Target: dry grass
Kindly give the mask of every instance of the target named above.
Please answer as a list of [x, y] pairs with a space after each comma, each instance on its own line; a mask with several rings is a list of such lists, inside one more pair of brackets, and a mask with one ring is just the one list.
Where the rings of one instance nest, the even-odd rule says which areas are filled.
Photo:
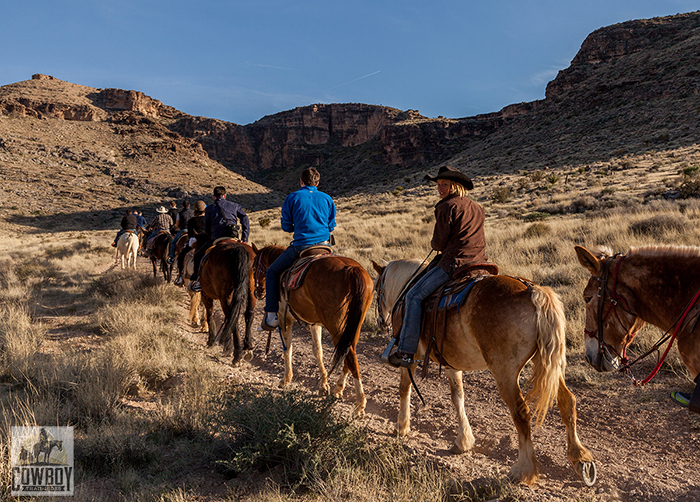
[[[111, 233], [73, 231], [11, 236], [0, 243], [0, 254], [6, 257], [0, 264], [0, 373], [14, 392], [0, 391], [4, 422], [0, 436], [0, 455], [6, 447], [10, 424], [76, 424], [76, 446], [85, 462], [78, 474], [93, 484], [107, 477], [134, 500], [192, 500], [198, 496], [186, 488], [166, 487], [166, 478], [182, 467], [174, 466], [145, 487], [136, 479], [157, 463], [162, 447], [179, 437], [190, 451], [182, 456], [182, 465], [210, 458], [212, 445], [201, 439], [211, 435], [211, 404], [223, 392], [203, 360], [205, 354], [192, 350], [180, 336], [177, 324], [182, 316], [178, 290], [153, 279], [150, 272], [107, 270], [112, 260]], [[589, 274], [577, 263], [573, 245], [609, 246], [613, 251], [626, 252], [630, 247], [653, 244], [695, 244], [699, 242], [700, 203], [694, 199], [666, 200], [656, 189], [670, 190], [687, 177], [676, 160], [694, 165], [698, 152], [694, 150], [674, 157], [652, 154], [586, 166], [496, 178], [481, 177], [471, 195], [486, 209], [487, 254], [504, 274], [524, 277], [554, 288], [563, 299], [567, 318], [567, 346], [571, 354], [581, 354], [583, 343], [584, 309], [581, 295]], [[423, 259], [428, 255], [437, 195], [434, 187], [419, 186], [338, 200], [337, 252], [355, 259], [374, 275], [370, 260], [381, 262], [410, 257]], [[343, 499], [351, 489], [371, 500], [402, 497], [419, 491], [450, 493], [452, 481], [432, 474], [428, 465], [409, 481], [383, 459], [381, 469], [338, 468], [332, 478], [317, 478], [311, 492], [327, 500]], [[94, 346], [61, 353], [49, 349], [45, 319], [57, 314], [75, 317], [81, 329], [97, 336]], [[251, 240], [259, 247], [270, 244], [286, 245], [291, 237], [280, 229], [278, 208], [251, 214]], [[156, 403], [155, 411], [135, 413], [122, 407], [129, 392], [147, 393]], [[270, 484], [248, 500], [307, 500], [302, 496]], [[462, 487], [461, 496], [476, 501], [495, 496], [517, 499], [517, 492], [505, 486], [474, 493]], [[568, 376], [596, 385], [606, 378], [578, 365], [569, 365]], [[633, 350], [640, 352], [652, 345], [660, 334], [654, 328], [645, 328], [635, 340]], [[663, 370], [689, 377], [676, 350], [672, 350]], [[507, 198], [492, 195], [499, 179], [510, 189]], [[77, 493], [77, 500], [100, 499], [92, 490]], [[375, 309], [371, 309], [364, 328], [375, 330]], [[179, 391], [166, 391], [174, 383]]]

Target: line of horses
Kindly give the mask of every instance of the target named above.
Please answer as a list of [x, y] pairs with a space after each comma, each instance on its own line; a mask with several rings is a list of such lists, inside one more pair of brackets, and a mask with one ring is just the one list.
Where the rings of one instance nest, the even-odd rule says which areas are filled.
[[[472, 448], [475, 441], [464, 407], [462, 372], [489, 369], [511, 414], [519, 438], [519, 458], [511, 470], [512, 477], [531, 485], [538, 479], [538, 467], [531, 438], [532, 415], [539, 426], [555, 399], [567, 433], [567, 457], [584, 483], [590, 487], [596, 482], [596, 469], [592, 454], [579, 442], [576, 426], [576, 400], [565, 384], [566, 347], [564, 306], [553, 289], [504, 275], [493, 275], [476, 282], [461, 308], [446, 312], [444, 333], [422, 333], [416, 358], [436, 361], [446, 369], [459, 427], [451, 452], [460, 454]], [[331, 393], [328, 376], [342, 361], [342, 371], [331, 392], [341, 399], [349, 373], [354, 377], [356, 396], [354, 416], [364, 417], [366, 402], [356, 351], [361, 328], [376, 290], [379, 322], [389, 318], [401, 291], [420, 266], [419, 260], [395, 260], [384, 266], [372, 262], [378, 277], [374, 280], [356, 260], [331, 254], [312, 261], [301, 286], [283, 294], [279, 312], [284, 356], [284, 375], [279, 387], [287, 387], [292, 379], [292, 322], [308, 324], [321, 378], [319, 391], [323, 396]], [[666, 329], [673, 328], [674, 305], [686, 305], [700, 286], [700, 248], [673, 247], [632, 249], [626, 261], [605, 252], [595, 254], [577, 245], [576, 250], [580, 263], [592, 274], [584, 294], [586, 305], [586, 358], [597, 371], [617, 370], [635, 333], [645, 321]], [[233, 365], [252, 358], [252, 327], [255, 304], [265, 293], [265, 270], [285, 249], [276, 245], [259, 248], [233, 240], [216, 243], [200, 267], [202, 302], [205, 306], [209, 346], [222, 343], [225, 355], [233, 353]], [[686, 322], [677, 336], [681, 357], [693, 376], [700, 371], [700, 338], [694, 333], [695, 323]], [[397, 433], [403, 436], [410, 431], [411, 374], [412, 369], [401, 368]], [[329, 330], [335, 347], [330, 372], [324, 367], [321, 340], [322, 326]], [[218, 300], [226, 317], [220, 329], [216, 330], [212, 303]], [[528, 361], [534, 362], [524, 397], [519, 382], [524, 367]], [[611, 307], [590, 300], [602, 291], [612, 291]], [[241, 343], [238, 320], [243, 312], [246, 332]], [[616, 266], [613, 280], [607, 272], [614, 262]], [[665, 272], [661, 278], [653, 272], [661, 268]]]

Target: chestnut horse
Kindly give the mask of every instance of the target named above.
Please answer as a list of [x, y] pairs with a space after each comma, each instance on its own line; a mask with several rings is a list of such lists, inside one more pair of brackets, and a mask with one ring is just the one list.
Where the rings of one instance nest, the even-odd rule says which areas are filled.
[[[256, 300], [254, 294], [253, 271], [252, 265], [257, 249], [235, 239], [225, 239], [216, 243], [208, 253], [200, 265], [199, 280], [202, 290], [202, 302], [205, 307], [209, 333], [207, 347], [219, 342], [223, 345], [224, 355], [230, 355], [232, 348], [234, 353], [232, 364], [237, 365], [243, 359], [249, 362], [252, 358], [251, 330]], [[224, 323], [217, 332], [213, 305], [214, 300], [218, 300], [225, 317]], [[245, 332], [243, 347], [241, 345], [238, 322], [241, 312], [244, 312]]]
[[[190, 299], [189, 318], [192, 327], [199, 327], [201, 324], [201, 331], [208, 333], [209, 329], [205, 314], [200, 315], [200, 306], [203, 307], [201, 299], [201, 292], [194, 292], [187, 288], [186, 289]], [[190, 249], [185, 256], [183, 262], [183, 268], [178, 276], [183, 278], [183, 285], [187, 285], [194, 269], [194, 257], [195, 249]]]
[[[288, 293], [288, 304], [283, 298], [280, 304], [279, 315], [284, 351], [284, 376], [279, 386], [284, 388], [292, 381], [292, 324], [295, 319], [309, 325], [314, 353], [319, 365], [320, 379], [319, 393], [326, 396], [331, 392], [327, 379], [340, 361], [344, 361], [342, 373], [336, 383], [333, 394], [341, 399], [349, 372], [355, 380], [356, 404], [353, 415], [358, 418], [364, 416], [366, 401], [356, 351], [362, 324], [372, 301], [372, 280], [366, 270], [357, 262], [349, 258], [333, 255], [325, 255], [311, 264], [301, 286]], [[265, 273], [274, 260], [281, 255], [285, 248], [278, 246], [267, 246], [259, 251], [255, 261], [255, 274], [256, 296], [261, 299], [265, 293]], [[335, 349], [329, 373], [327, 373], [323, 361], [323, 353], [321, 341], [322, 325], [330, 332]]]
[[157, 275], [157, 264], [160, 260], [160, 268], [166, 282], [170, 282], [171, 278], [171, 267], [167, 262], [168, 252], [172, 237], [169, 232], [162, 232], [156, 236], [149, 256], [153, 266], [154, 279]]
[[[578, 260], [592, 275], [584, 291], [586, 306], [585, 347], [586, 359], [597, 371], [604, 372], [628, 368], [626, 351], [638, 330], [648, 322], [669, 333], [673, 332], [667, 350], [676, 339], [679, 353], [691, 376], [696, 378], [700, 371], [700, 331], [695, 329], [698, 313], [696, 309], [700, 292], [700, 248], [683, 246], [652, 246], [633, 248], [625, 255], [613, 254], [606, 248], [595, 254], [583, 247], [575, 246]], [[653, 372], [642, 383], [647, 383], [659, 369], [662, 359]]]
[[[448, 311], [444, 333], [437, 333], [434, 347], [439, 347], [450, 385], [452, 402], [457, 412], [459, 431], [450, 452], [462, 453], [472, 448], [475, 440], [465, 411], [462, 372], [489, 369], [495, 379], [500, 394], [510, 411], [519, 439], [518, 462], [510, 468], [512, 476], [528, 484], [534, 483], [539, 474], [531, 438], [531, 414], [527, 402], [532, 403], [537, 418], [536, 425], [541, 424], [555, 397], [567, 432], [567, 456], [579, 476], [590, 486], [595, 482], [596, 472], [592, 454], [580, 443], [576, 430], [576, 400], [565, 384], [565, 320], [562, 302], [552, 289], [506, 276], [493, 275], [476, 282], [462, 307]], [[420, 260], [394, 260], [384, 267], [372, 262], [378, 274], [375, 285], [378, 297], [379, 323], [391, 317], [394, 304], [403, 288], [420, 266]], [[407, 435], [410, 429], [410, 369], [401, 368], [400, 407], [397, 428], [399, 435]], [[524, 399], [519, 384], [519, 378], [524, 366], [531, 358], [533, 362], [532, 374], [528, 382], [529, 392]], [[439, 363], [434, 351], [426, 355], [430, 335], [422, 332], [416, 356], [417, 361], [427, 357]]]

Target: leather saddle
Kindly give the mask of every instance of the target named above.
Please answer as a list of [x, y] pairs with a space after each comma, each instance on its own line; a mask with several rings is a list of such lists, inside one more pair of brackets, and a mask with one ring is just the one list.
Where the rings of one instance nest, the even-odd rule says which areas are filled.
[[303, 283], [304, 278], [309, 269], [311, 264], [319, 259], [332, 255], [332, 247], [324, 245], [317, 245], [305, 249], [301, 252], [299, 257], [292, 265], [292, 266], [283, 273], [280, 283], [282, 291], [285, 296], [289, 292], [299, 288]]
[[[489, 263], [476, 263], [462, 267], [454, 272], [450, 280], [425, 299], [422, 304], [421, 335], [428, 335], [428, 345], [424, 359], [422, 374], [426, 375], [431, 353], [434, 353], [441, 366], [449, 366], [441, 354], [442, 347], [437, 347], [438, 334], [443, 343], [448, 311], [460, 308], [466, 301], [474, 285], [485, 278], [499, 273], [497, 265]], [[395, 305], [392, 315], [392, 324], [394, 336], [398, 339], [402, 325], [405, 308], [405, 294]], [[425, 272], [415, 278], [409, 287], [404, 290], [407, 291], [423, 276]]]

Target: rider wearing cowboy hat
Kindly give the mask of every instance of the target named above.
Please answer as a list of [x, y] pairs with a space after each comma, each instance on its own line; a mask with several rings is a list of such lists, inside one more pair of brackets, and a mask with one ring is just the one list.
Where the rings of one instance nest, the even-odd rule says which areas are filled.
[[405, 311], [397, 351], [389, 356], [388, 363], [397, 367], [410, 367], [413, 363], [413, 357], [420, 341], [422, 301], [448, 281], [455, 270], [469, 264], [486, 262], [484, 228], [485, 215], [482, 207], [467, 196], [467, 190], [473, 189], [473, 184], [470, 178], [456, 169], [448, 166], [442, 166], [435, 177], [425, 176], [427, 181], [436, 181], [439, 195], [441, 199], [435, 206], [435, 225], [431, 245], [432, 249], [441, 253], [436, 258], [431, 265], [436, 264], [406, 293]]

